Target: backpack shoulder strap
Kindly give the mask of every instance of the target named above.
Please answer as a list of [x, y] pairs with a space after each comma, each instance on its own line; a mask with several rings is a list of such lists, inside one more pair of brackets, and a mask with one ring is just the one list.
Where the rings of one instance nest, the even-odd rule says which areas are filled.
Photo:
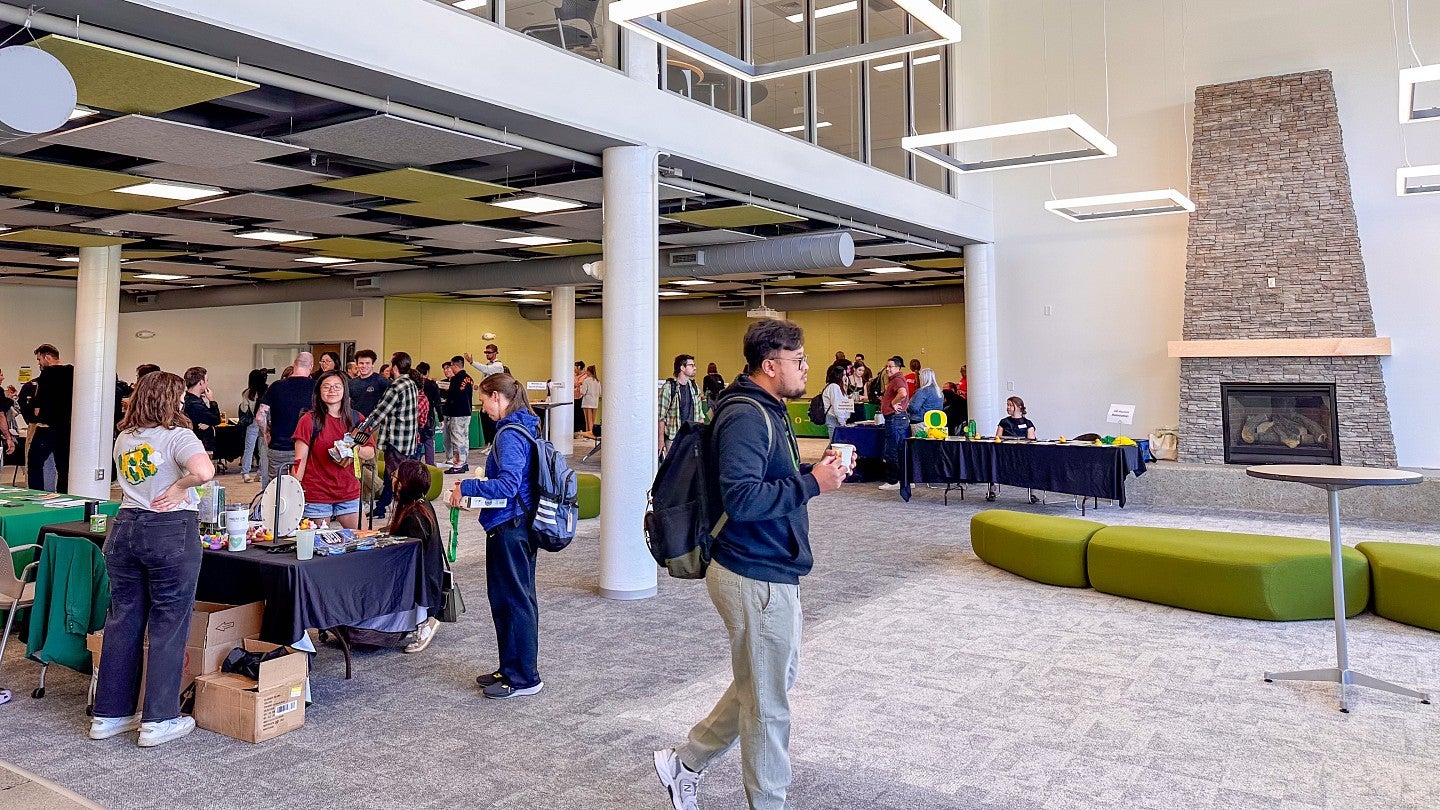
[[[722, 405], [717, 407], [717, 411], [732, 401], [740, 401], [747, 402], [758, 411], [766, 427], [766, 456], [768, 457], [773, 448], [773, 426], [763, 405], [752, 397], [740, 395], [736, 395], [726, 399]], [[714, 421], [718, 427], [719, 417], [717, 413]]]

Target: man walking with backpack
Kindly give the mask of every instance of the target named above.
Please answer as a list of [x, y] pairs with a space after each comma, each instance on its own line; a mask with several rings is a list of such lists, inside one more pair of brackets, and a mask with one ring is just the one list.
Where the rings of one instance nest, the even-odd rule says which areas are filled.
[[789, 757], [790, 715], [788, 692], [797, 677], [802, 618], [798, 579], [809, 572], [814, 562], [809, 544], [807, 502], [816, 495], [837, 490], [848, 472], [830, 450], [820, 464], [803, 466], [783, 398], [804, 395], [808, 373], [801, 327], [789, 321], [760, 320], [748, 327], [743, 349], [751, 373], [725, 389], [718, 401], [710, 437], [725, 520], [711, 547], [711, 562], [706, 572], [707, 590], [728, 631], [734, 680], [707, 717], [692, 728], [686, 744], [654, 753], [655, 768], [676, 810], [697, 809], [698, 785], [707, 767], [739, 741], [747, 802], [752, 810], [784, 809], [791, 776]]
[[[659, 444], [663, 455], [678, 432], [681, 425], [686, 422], [705, 423], [708, 415], [706, 401], [695, 379], [697, 372], [697, 366], [693, 355], [682, 354], [675, 357], [674, 364], [674, 374], [663, 386], [659, 400]], [[803, 387], [799, 393], [804, 394]]]

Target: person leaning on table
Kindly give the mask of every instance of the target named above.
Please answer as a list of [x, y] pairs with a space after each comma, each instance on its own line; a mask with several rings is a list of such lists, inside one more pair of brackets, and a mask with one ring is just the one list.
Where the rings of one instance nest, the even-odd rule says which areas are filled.
[[[186, 386], [178, 375], [156, 371], [139, 380], [112, 450], [122, 492], [122, 505], [110, 529], [104, 551], [111, 589], [90, 738], [100, 740], [139, 729], [139, 746], [152, 747], [187, 735], [194, 727], [193, 718], [181, 715], [179, 696], [188, 635], [202, 555], [199, 543], [197, 504], [192, 488], [212, 480], [215, 467], [182, 411]], [[136, 713], [142, 671], [145, 678], [144, 713]]]

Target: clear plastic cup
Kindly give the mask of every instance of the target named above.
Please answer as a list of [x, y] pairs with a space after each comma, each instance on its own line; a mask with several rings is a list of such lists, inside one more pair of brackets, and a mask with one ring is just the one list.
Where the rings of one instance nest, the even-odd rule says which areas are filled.
[[298, 560], [308, 560], [313, 558], [315, 545], [316, 533], [316, 529], [311, 528], [309, 529], [298, 529], [295, 535], [296, 539], [296, 552]]

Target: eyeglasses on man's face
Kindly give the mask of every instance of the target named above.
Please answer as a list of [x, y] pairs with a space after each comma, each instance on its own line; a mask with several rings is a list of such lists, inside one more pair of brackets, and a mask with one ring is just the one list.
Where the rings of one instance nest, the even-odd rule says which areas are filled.
[[799, 367], [804, 367], [808, 365], [808, 356], [803, 354], [796, 357], [789, 357], [773, 356], [769, 359], [776, 361], [784, 361], [797, 362]]

